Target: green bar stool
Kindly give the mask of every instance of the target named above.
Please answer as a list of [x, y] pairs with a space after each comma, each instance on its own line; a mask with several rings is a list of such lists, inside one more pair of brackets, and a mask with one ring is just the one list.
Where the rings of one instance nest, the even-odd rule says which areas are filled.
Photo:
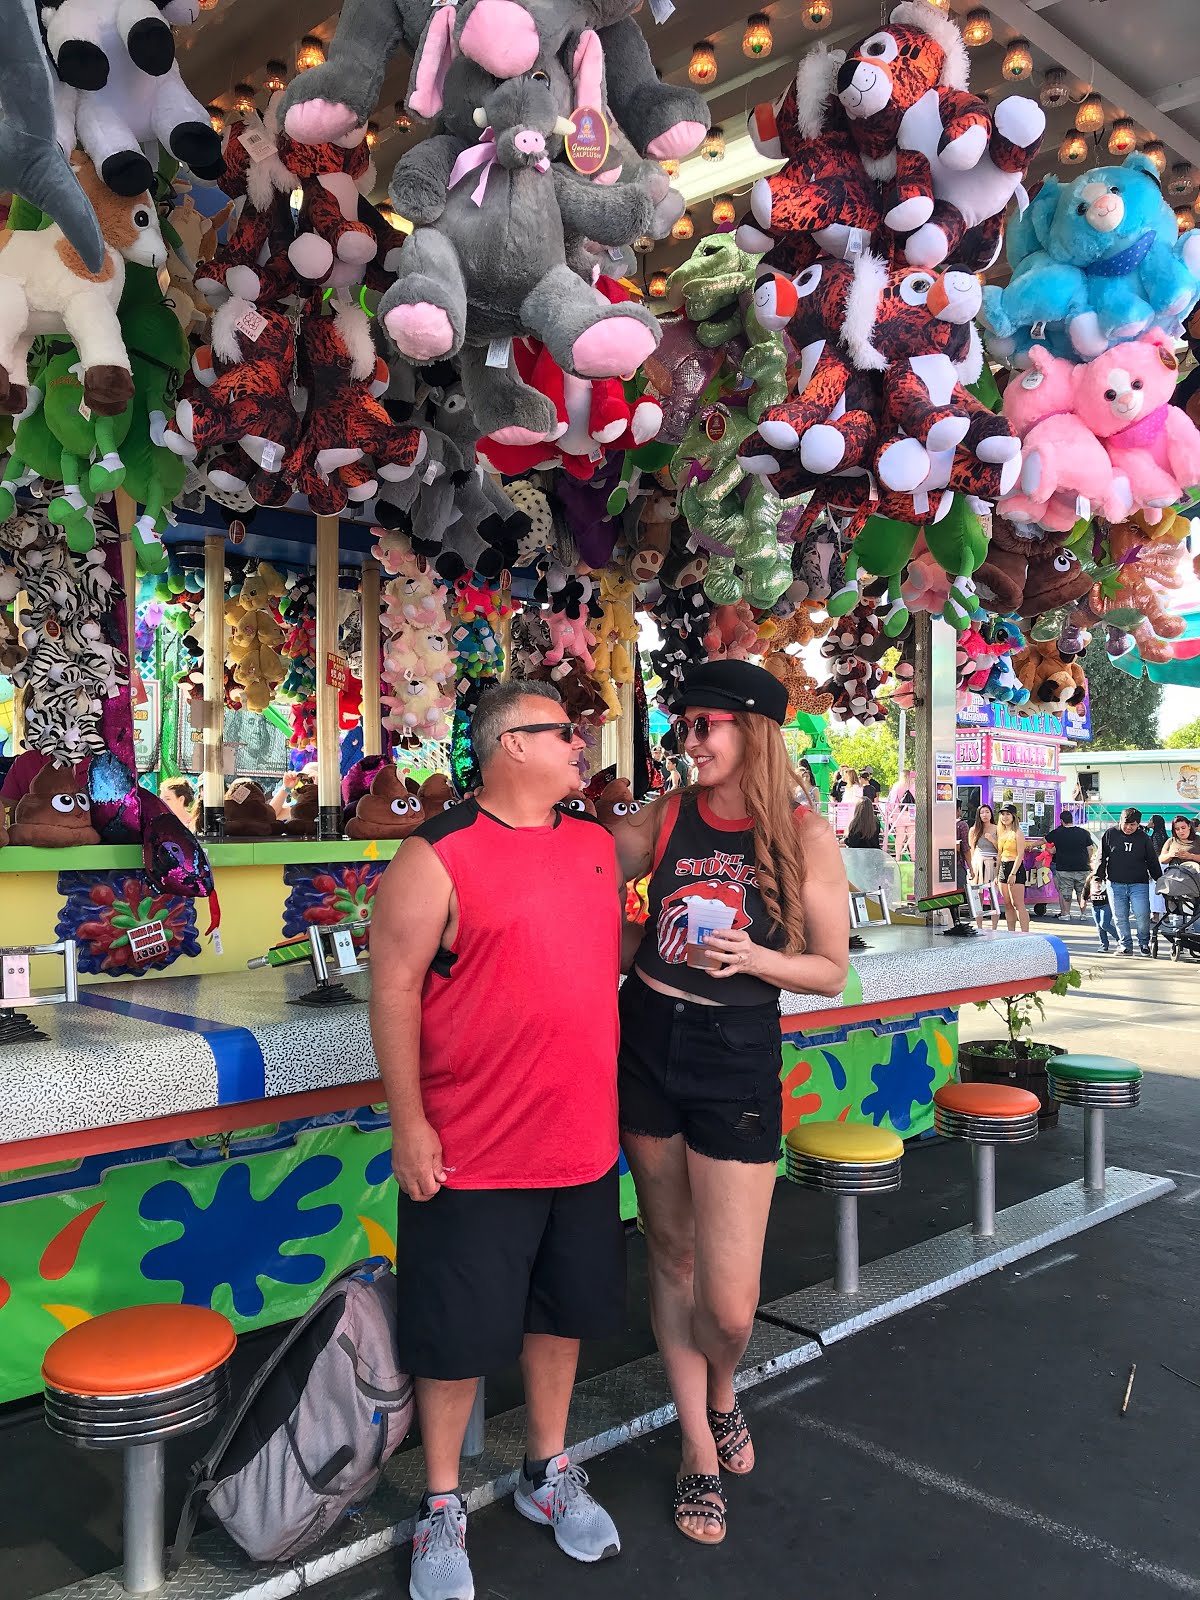
[[855, 1293], [859, 1286], [858, 1195], [898, 1190], [903, 1143], [895, 1133], [863, 1123], [807, 1122], [795, 1126], [786, 1137], [786, 1175], [790, 1181], [808, 1189], [834, 1194], [837, 1198], [835, 1288], [839, 1294]]
[[1037, 1137], [1039, 1102], [1035, 1095], [1012, 1085], [950, 1082], [934, 1093], [935, 1131], [944, 1137], [960, 1139], [970, 1143], [973, 1175], [973, 1234], [989, 1239], [995, 1232], [995, 1150], [997, 1145], [1027, 1142]]
[[1105, 1183], [1105, 1111], [1110, 1108], [1126, 1108], [1139, 1106], [1142, 1072], [1136, 1064], [1125, 1059], [1103, 1055], [1067, 1054], [1049, 1058], [1046, 1064], [1049, 1092], [1053, 1099], [1063, 1104], [1081, 1106], [1084, 1111], [1084, 1190], [1103, 1193]]

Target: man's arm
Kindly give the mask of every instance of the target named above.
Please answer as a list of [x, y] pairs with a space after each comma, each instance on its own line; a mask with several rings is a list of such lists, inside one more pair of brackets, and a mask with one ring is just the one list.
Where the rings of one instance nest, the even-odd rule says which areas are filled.
[[440, 946], [450, 913], [452, 882], [431, 846], [421, 839], [405, 840], [383, 875], [373, 908], [370, 942], [372, 971], [370, 1022], [374, 1049], [386, 1094], [392, 1127], [393, 1171], [402, 1189], [414, 1200], [430, 1200], [446, 1179], [439, 1136], [427, 1121], [421, 1097], [419, 1069], [422, 986]]

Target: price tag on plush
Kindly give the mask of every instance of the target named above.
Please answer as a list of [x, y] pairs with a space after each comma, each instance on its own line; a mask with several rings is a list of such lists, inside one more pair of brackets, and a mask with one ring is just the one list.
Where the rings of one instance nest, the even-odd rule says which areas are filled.
[[250, 307], [237, 319], [234, 325], [234, 329], [255, 343], [268, 325], [267, 319], [260, 314], [256, 309]]
[[574, 124], [575, 132], [566, 138], [565, 149], [568, 160], [575, 169], [585, 176], [595, 175], [602, 168], [609, 152], [610, 136], [607, 121], [599, 108], [584, 105], [571, 112], [570, 121]]
[[276, 150], [276, 143], [267, 132], [261, 119], [256, 112], [238, 137], [240, 142], [252, 161], [258, 163], [274, 154]]
[[164, 926], [161, 920], [154, 920], [128, 929], [128, 936], [131, 954], [135, 962], [141, 964], [168, 953], [169, 945]]
[[492, 368], [504, 369], [508, 367], [510, 361], [512, 348], [512, 338], [506, 336], [492, 339], [489, 344], [485, 361], [485, 365]]

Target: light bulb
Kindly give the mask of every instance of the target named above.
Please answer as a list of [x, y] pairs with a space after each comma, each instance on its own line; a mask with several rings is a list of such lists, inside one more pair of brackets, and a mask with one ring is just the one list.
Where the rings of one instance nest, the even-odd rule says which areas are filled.
[[207, 111], [211, 126], [218, 135], [223, 134], [226, 124], [226, 116], [225, 109], [219, 105], [214, 104], [207, 107]]
[[648, 235], [641, 235], [633, 241], [633, 248], [636, 253], [642, 255], [648, 254], [654, 249], [655, 243], [654, 239]]
[[768, 14], [758, 11], [748, 18], [742, 42], [742, 53], [752, 59], [763, 59], [771, 54], [773, 47], [773, 35]]
[[704, 159], [713, 162], [723, 160], [725, 153], [725, 141], [722, 127], [718, 125], [711, 128], [704, 138], [701, 148], [701, 154]]
[[1065, 68], [1055, 67], [1045, 71], [1039, 95], [1040, 104], [1047, 109], [1053, 109], [1063, 106], [1068, 102], [1070, 94], [1070, 80]]
[[1188, 162], [1179, 162], [1172, 165], [1166, 192], [1174, 198], [1186, 198], [1193, 194], [1197, 186], [1196, 174]]
[[249, 116], [255, 109], [255, 90], [252, 85], [243, 82], [235, 85], [233, 93], [234, 97], [234, 109], [243, 116]]
[[1165, 173], [1167, 164], [1165, 148], [1159, 140], [1150, 140], [1142, 145], [1142, 153], [1152, 161], [1161, 175]]
[[1075, 118], [1075, 128], [1082, 133], [1096, 133], [1104, 127], [1105, 117], [1103, 105], [1099, 95], [1090, 92], [1078, 107]]
[[264, 91], [270, 95], [283, 92], [287, 86], [287, 70], [285, 61], [277, 59], [267, 61], [263, 85]]
[[679, 176], [680, 170], [680, 160], [673, 158], [665, 158], [660, 161], [659, 164], [666, 175], [673, 180]]
[[319, 37], [310, 34], [304, 37], [298, 50], [296, 59], [298, 71], [306, 71], [325, 63], [326, 57], [325, 45]]
[[1176, 209], [1174, 214], [1179, 234], [1182, 234], [1196, 227], [1197, 219], [1192, 209], [1187, 206], [1181, 206]]
[[714, 200], [712, 210], [712, 219], [714, 226], [723, 231], [727, 230], [733, 225], [736, 213], [734, 203], [730, 196], [724, 195]]
[[1076, 131], [1068, 134], [1063, 140], [1059, 148], [1059, 160], [1066, 165], [1077, 165], [1086, 160], [1089, 150], [1088, 142], [1083, 135]]
[[691, 82], [699, 86], [708, 86], [716, 80], [718, 69], [717, 59], [713, 45], [710, 40], [701, 40], [694, 45], [688, 69], [688, 75]]
[[374, 150], [378, 142], [379, 134], [379, 128], [377, 123], [373, 121], [369, 121], [367, 125], [365, 136], [365, 141], [368, 149]]
[[394, 127], [403, 134], [412, 130], [412, 121], [402, 104], [398, 102], [395, 107], [394, 120]]
[[948, 13], [949, 9], [949, 5], [948, 0], [928, 0], [928, 3], [934, 6], [934, 8], [944, 13]]
[[822, 31], [827, 28], [832, 18], [832, 8], [829, 0], [806, 0], [801, 16], [805, 28], [815, 32]]
[[1029, 40], [1019, 37], [1012, 40], [1008, 45], [1002, 66], [1002, 77], [1012, 81], [1025, 81], [1031, 77], [1033, 70], [1033, 60]]
[[1124, 156], [1136, 149], [1137, 139], [1136, 128], [1129, 118], [1120, 117], [1115, 119], [1111, 126], [1107, 147], [1110, 154], [1117, 156]]
[[658, 271], [653, 274], [649, 280], [648, 287], [648, 294], [651, 299], [665, 299], [668, 291], [668, 278], [665, 272]]
[[677, 241], [684, 241], [692, 238], [694, 234], [694, 221], [686, 211], [673, 225], [671, 229], [671, 238]]
[[993, 31], [990, 14], [985, 7], [977, 7], [968, 13], [962, 31], [964, 41], [971, 48], [981, 47], [992, 41]]

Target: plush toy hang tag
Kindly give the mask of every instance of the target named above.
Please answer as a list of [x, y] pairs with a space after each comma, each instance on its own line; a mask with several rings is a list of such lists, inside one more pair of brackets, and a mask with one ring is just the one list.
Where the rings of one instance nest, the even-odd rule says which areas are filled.
[[256, 309], [250, 307], [238, 318], [234, 325], [236, 331], [242, 334], [253, 342], [256, 342], [268, 325], [267, 319], [260, 314]]
[[275, 142], [267, 132], [261, 119], [256, 112], [238, 137], [240, 142], [252, 161], [258, 163], [274, 154], [276, 150]]
[[846, 259], [853, 259], [862, 255], [870, 240], [868, 231], [860, 228], [851, 228], [847, 236], [846, 247]]
[[1030, 336], [1035, 342], [1045, 339], [1047, 323], [1043, 320], [1033, 324], [1030, 329]]
[[569, 163], [584, 176], [591, 176], [600, 170], [608, 156], [610, 141], [608, 124], [602, 112], [595, 107], [581, 106], [571, 113], [570, 119], [576, 131], [565, 139], [565, 150]]
[[512, 337], [507, 336], [493, 339], [489, 344], [484, 364], [489, 367], [503, 369], [508, 367], [510, 362], [512, 349]]
[[276, 443], [268, 443], [263, 449], [260, 464], [264, 472], [271, 474], [277, 472], [283, 461], [285, 454], [284, 448]]
[[650, 9], [655, 22], [660, 25], [666, 22], [674, 13], [676, 8], [671, 0], [650, 0]]

